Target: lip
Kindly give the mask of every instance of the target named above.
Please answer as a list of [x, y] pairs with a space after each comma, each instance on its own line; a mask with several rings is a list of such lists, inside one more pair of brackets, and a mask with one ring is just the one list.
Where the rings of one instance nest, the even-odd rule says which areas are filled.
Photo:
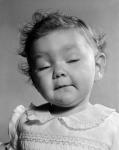
[[72, 85], [56, 85], [54, 89], [55, 90], [56, 90], [67, 87], [74, 86]]

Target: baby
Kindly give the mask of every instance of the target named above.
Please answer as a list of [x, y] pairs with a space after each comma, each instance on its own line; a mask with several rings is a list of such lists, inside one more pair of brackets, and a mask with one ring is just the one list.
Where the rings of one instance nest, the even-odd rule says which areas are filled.
[[99, 104], [92, 105], [89, 101], [93, 85], [95, 81], [100, 80], [103, 76], [106, 59], [104, 50], [105, 46], [104, 35], [97, 35], [93, 30], [77, 17], [69, 16], [63, 14], [59, 12], [54, 12], [50, 13], [37, 11], [33, 16], [32, 22], [25, 25], [22, 31], [21, 42], [21, 48], [20, 55], [27, 59], [28, 65], [26, 68], [22, 68], [22, 71], [29, 76], [33, 84], [41, 95], [43, 96], [48, 103], [38, 106], [32, 104], [27, 108], [21, 105], [15, 109], [11, 120], [9, 124], [9, 130], [10, 142], [6, 144], [1, 144], [1, 149], [14, 150], [86, 150], [119, 150], [119, 114], [114, 110]]

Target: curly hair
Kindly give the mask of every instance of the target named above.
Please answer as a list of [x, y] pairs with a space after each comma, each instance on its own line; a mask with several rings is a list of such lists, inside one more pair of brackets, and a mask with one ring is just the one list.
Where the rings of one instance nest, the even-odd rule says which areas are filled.
[[89, 26], [83, 21], [77, 17], [71, 16], [69, 16], [58, 11], [54, 12], [47, 12], [41, 11], [37, 11], [33, 14], [32, 18], [31, 22], [30, 22], [23, 26], [23, 27], [20, 32], [21, 32], [20, 43], [21, 46], [19, 52], [17, 53], [21, 56], [26, 58], [27, 60], [27, 64], [19, 66], [20, 70], [26, 75], [30, 77], [30, 51], [33, 45], [34, 41], [44, 36], [53, 31], [62, 29], [79, 28], [85, 32], [89, 36], [90, 40], [92, 40], [96, 47], [99, 52], [104, 52], [106, 44], [105, 40], [105, 36], [102, 32], [102, 34], [98, 34]]

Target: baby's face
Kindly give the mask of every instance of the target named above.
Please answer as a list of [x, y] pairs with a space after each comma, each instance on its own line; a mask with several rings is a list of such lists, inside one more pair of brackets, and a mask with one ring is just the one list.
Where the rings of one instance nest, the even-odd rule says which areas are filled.
[[74, 29], [70, 29], [68, 30], [61, 30], [52, 32], [45, 36], [35, 41], [33, 47], [32, 53], [33, 67], [32, 79], [34, 84], [37, 89], [43, 96], [47, 101], [58, 106], [67, 107], [72, 107], [77, 106], [88, 99], [93, 85], [95, 73], [95, 65], [94, 52], [93, 50], [82, 35]]

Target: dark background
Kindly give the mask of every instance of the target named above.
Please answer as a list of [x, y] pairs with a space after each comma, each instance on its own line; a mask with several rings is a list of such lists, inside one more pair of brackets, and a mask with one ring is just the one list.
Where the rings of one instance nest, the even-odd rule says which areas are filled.
[[26, 106], [31, 102], [34, 102], [35, 104], [42, 103], [43, 99], [37, 92], [33, 86], [29, 83], [27, 83], [27, 79], [24, 75], [20, 74], [17, 68], [18, 62], [23, 60], [18, 57], [16, 52], [19, 47], [19, 34], [18, 29], [22, 26], [24, 22], [30, 20], [32, 13], [37, 9], [57, 10], [62, 10], [69, 14], [78, 16], [93, 27], [97, 29], [106, 33], [107, 44], [107, 65], [105, 73], [104, 79], [98, 83], [94, 86], [94, 90], [91, 97], [91, 103], [100, 103], [116, 109], [119, 111], [119, 0], [0, 0], [0, 141], [4, 142], [8, 140], [7, 131], [8, 123], [13, 110], [17, 105], [22, 104]]

